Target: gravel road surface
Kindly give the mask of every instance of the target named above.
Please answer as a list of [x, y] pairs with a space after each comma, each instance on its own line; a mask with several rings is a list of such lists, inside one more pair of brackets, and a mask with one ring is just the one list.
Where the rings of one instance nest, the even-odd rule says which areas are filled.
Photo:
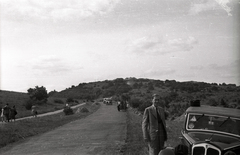
[[0, 155], [100, 155], [107, 154], [111, 155], [118, 154], [122, 154], [122, 149], [125, 144], [126, 136], [126, 112], [118, 112], [115, 105], [106, 105], [102, 104], [99, 110], [85, 118], [80, 119], [67, 124], [58, 128], [54, 130], [37, 136], [32, 137], [26, 140], [18, 142], [9, 146], [8, 146], [0, 151]]

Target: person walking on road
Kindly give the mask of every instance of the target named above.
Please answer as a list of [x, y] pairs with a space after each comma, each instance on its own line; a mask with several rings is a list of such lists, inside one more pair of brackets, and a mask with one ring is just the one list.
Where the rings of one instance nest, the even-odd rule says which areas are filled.
[[161, 150], [163, 149], [165, 141], [167, 140], [167, 135], [165, 118], [165, 114], [164, 109], [160, 106], [163, 106], [163, 101], [160, 100], [160, 96], [154, 93], [152, 101], [153, 104], [145, 109], [143, 116], [142, 125], [143, 137], [146, 143], [147, 142], [148, 143], [149, 151], [149, 155], [158, 155]]
[[1, 121], [4, 122], [4, 108], [1, 108]]
[[8, 103], [4, 106], [4, 110], [3, 114], [5, 118], [5, 121], [9, 122], [10, 118], [10, 108], [8, 104]]
[[36, 106], [32, 106], [32, 113], [33, 117], [37, 117], [38, 111], [37, 113]]
[[16, 121], [15, 120], [17, 114], [17, 111], [15, 105], [11, 108], [13, 109], [10, 109], [10, 118], [12, 121]]
[[120, 101], [118, 101], [117, 104], [117, 110], [120, 111]]

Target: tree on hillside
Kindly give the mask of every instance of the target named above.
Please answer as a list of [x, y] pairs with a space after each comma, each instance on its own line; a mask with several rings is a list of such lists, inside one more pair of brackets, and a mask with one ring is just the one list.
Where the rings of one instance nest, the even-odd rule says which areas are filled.
[[228, 107], [228, 106], [227, 102], [223, 99], [221, 99], [220, 104], [220, 105], [224, 107]]
[[129, 101], [130, 99], [130, 98], [129, 94], [125, 93], [121, 95], [121, 99], [124, 101]]
[[28, 94], [31, 100], [35, 100], [47, 102], [48, 94], [46, 88], [42, 86], [40, 87], [36, 86], [35, 88], [30, 88], [26, 91], [28, 91]]
[[54, 90], [50, 92], [49, 91], [48, 96], [52, 96], [54, 94], [59, 93], [55, 90]]

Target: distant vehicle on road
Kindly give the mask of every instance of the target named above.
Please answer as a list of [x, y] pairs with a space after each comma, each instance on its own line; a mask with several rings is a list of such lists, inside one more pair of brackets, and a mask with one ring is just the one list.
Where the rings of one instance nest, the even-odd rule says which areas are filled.
[[108, 98], [103, 98], [103, 103], [107, 105], [112, 105], [112, 97]]
[[185, 120], [183, 128], [181, 132], [182, 136], [181, 139], [181, 143], [187, 146], [188, 148], [189, 155], [230, 155], [231, 153], [234, 155], [240, 155], [240, 109], [235, 109], [219, 107], [208, 106], [200, 105], [200, 101], [198, 104], [192, 104], [186, 111], [185, 116]]

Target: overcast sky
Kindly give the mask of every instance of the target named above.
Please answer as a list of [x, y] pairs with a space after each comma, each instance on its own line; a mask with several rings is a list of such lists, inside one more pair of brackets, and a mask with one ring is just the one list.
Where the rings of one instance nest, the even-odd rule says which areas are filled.
[[44, 86], [49, 92], [54, 90], [60, 91], [80, 83], [109, 80], [128, 77], [145, 78], [164, 80], [189, 81], [195, 81], [213, 83], [240, 84], [240, 57], [239, 30], [240, 0], [234, 0], [0, 0], [1, 9], [0, 20], [0, 65], [0, 89], [12, 91], [25, 92], [30, 88], [37, 86]]

